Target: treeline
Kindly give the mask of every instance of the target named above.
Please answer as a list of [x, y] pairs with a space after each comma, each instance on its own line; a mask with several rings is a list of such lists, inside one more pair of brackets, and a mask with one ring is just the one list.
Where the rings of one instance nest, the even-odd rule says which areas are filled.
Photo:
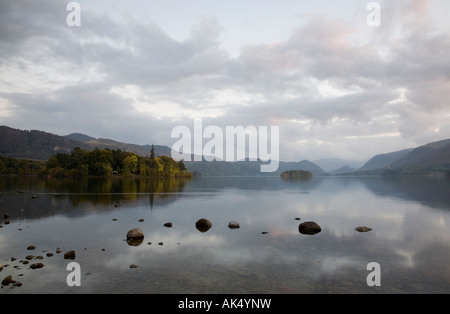
[[52, 176], [102, 176], [117, 175], [128, 176], [133, 175], [149, 177], [189, 177], [193, 175], [187, 171], [183, 161], [178, 162], [167, 156], [155, 156], [153, 148], [149, 157], [145, 156], [140, 156], [131, 152], [124, 152], [120, 150], [100, 149], [97, 148], [92, 151], [84, 150], [78, 147], [73, 150], [71, 154], [59, 153], [49, 159], [45, 164], [45, 174]]
[[45, 162], [18, 159], [7, 157], [0, 157], [0, 175], [18, 174], [21, 175], [45, 175], [55, 177], [103, 176], [119, 175], [124, 176], [165, 177], [191, 177], [193, 174], [187, 171], [183, 161], [178, 162], [171, 158], [166, 156], [155, 156], [153, 147], [150, 156], [142, 156], [129, 152], [124, 152], [120, 150], [100, 149], [97, 148], [92, 151], [84, 150], [77, 146], [70, 154], [66, 153], [59, 153], [51, 157]]
[[14, 174], [25, 175], [35, 175], [42, 174], [44, 170], [44, 162], [40, 161], [19, 159], [16, 158], [0, 156], [0, 175], [10, 175]]

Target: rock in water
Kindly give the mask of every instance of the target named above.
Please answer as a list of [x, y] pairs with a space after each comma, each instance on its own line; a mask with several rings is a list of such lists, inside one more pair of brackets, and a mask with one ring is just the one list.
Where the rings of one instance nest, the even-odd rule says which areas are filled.
[[321, 228], [316, 222], [312, 221], [308, 221], [301, 223], [299, 226], [299, 232], [303, 234], [313, 235], [318, 233], [321, 232]]
[[355, 230], [359, 232], [367, 232], [372, 230], [371, 228], [364, 226], [359, 226], [361, 227], [356, 227]]
[[69, 251], [64, 254], [64, 259], [68, 259], [73, 260], [75, 259], [75, 251], [71, 250], [73, 251]]
[[30, 266], [31, 269], [36, 269], [43, 268], [44, 266], [44, 264], [42, 263], [35, 263], [31, 265]]
[[239, 223], [235, 221], [231, 221], [230, 223], [229, 221], [228, 228], [232, 229], [236, 229], [241, 227], [240, 226]]
[[2, 281], [2, 285], [4, 286], [7, 286], [12, 283], [15, 283], [15, 281], [13, 280], [11, 275], [6, 276]]
[[139, 239], [144, 238], [144, 236], [143, 231], [139, 228], [136, 228], [129, 230], [126, 236], [128, 240], [129, 239]]
[[127, 237], [127, 244], [131, 246], [138, 246], [141, 244], [142, 244], [144, 238], [144, 234], [142, 230], [139, 228], [135, 228], [130, 230], [129, 230], [126, 237]]
[[196, 228], [201, 232], [205, 232], [209, 230], [212, 226], [212, 224], [208, 219], [202, 218], [196, 222]]

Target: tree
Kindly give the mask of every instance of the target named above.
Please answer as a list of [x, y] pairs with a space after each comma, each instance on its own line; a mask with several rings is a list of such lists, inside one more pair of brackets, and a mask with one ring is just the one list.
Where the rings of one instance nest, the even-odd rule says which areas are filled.
[[179, 170], [184, 171], [188, 169], [186, 168], [184, 163], [183, 160], [181, 160], [178, 162], [178, 166]]
[[105, 162], [96, 162], [94, 165], [94, 175], [102, 176], [111, 175], [113, 170], [109, 163]]
[[138, 160], [137, 156], [133, 154], [133, 155], [126, 157], [123, 161], [123, 172], [128, 175], [131, 174], [136, 174], [136, 172], [138, 168]]
[[49, 158], [45, 164], [32, 161], [25, 161], [7, 158], [0, 159], [0, 174], [16, 173], [23, 174], [44, 174], [55, 176], [82, 176], [86, 175], [105, 176], [112, 175], [115, 170], [125, 175], [137, 175], [151, 177], [190, 177], [193, 175], [187, 172], [183, 161], [177, 162], [172, 158], [167, 156], [156, 157], [154, 153], [154, 147], [152, 147], [152, 152], [150, 157], [137, 155], [131, 152], [123, 152], [120, 150], [101, 149], [96, 148], [92, 151], [83, 150], [79, 148], [75, 148], [70, 154], [63, 153], [59, 153]]
[[151, 152], [150, 155], [150, 159], [153, 160], [155, 159], [154, 145], [152, 144]]
[[7, 173], [7, 169], [6, 165], [4, 161], [0, 159], [0, 175], [8, 174]]

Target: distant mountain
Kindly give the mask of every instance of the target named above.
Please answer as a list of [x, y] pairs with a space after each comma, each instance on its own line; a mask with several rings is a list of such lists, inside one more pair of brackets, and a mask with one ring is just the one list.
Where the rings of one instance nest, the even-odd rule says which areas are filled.
[[444, 173], [450, 170], [450, 139], [438, 141], [426, 144], [416, 148], [412, 148], [385, 154], [376, 155], [372, 158], [362, 167], [353, 172], [350, 172], [346, 174], [363, 175], [381, 175], [423, 174]]
[[404, 171], [411, 170], [422, 171], [431, 170], [429, 171], [450, 170], [450, 139], [445, 140], [434, 142], [421, 146], [409, 152], [407, 155], [391, 164], [389, 167], [395, 169], [401, 169]]
[[213, 161], [209, 162], [205, 161], [185, 161], [184, 163], [188, 171], [201, 173], [204, 176], [256, 176], [260, 175], [267, 176], [279, 176], [283, 171], [290, 170], [305, 170], [310, 171], [314, 176], [327, 175], [325, 171], [315, 164], [306, 160], [298, 162], [284, 162], [280, 161], [278, 169], [276, 172], [270, 172], [264, 173], [260, 172], [261, 161], [241, 161], [237, 162], [217, 161]]
[[95, 138], [81, 133], [72, 133], [72, 134], [64, 136], [66, 138], [67, 138], [78, 141], [83, 142], [87, 142], [92, 140], [96, 140]]
[[329, 173], [334, 173], [335, 171], [345, 167], [352, 169], [352, 168], [357, 169], [363, 166], [364, 162], [357, 161], [353, 160], [347, 160], [336, 158], [324, 158], [326, 159], [315, 160], [311, 161], [320, 167], [325, 171]]
[[412, 148], [399, 151], [384, 154], [380, 154], [373, 157], [362, 167], [357, 170], [359, 171], [364, 171], [375, 170], [385, 168], [404, 157], [414, 149]]
[[[151, 151], [151, 145], [139, 145], [124, 143], [107, 139], [99, 139], [80, 133], [74, 133], [65, 136], [61, 136], [46, 132], [35, 130], [22, 130], [16, 129], [6, 126], [0, 126], [0, 155], [7, 157], [12, 157], [22, 159], [28, 159], [46, 161], [51, 157], [58, 153], [71, 153], [75, 147], [79, 147], [84, 150], [92, 150], [96, 148], [103, 149], [107, 148], [131, 152], [143, 156], [149, 156]], [[166, 155], [171, 157], [171, 150], [168, 146], [154, 145], [155, 154], [158, 156]]]
[[348, 166], [344, 166], [340, 168], [332, 171], [331, 170], [330, 174], [335, 175], [351, 173], [356, 171], [358, 169], [352, 168], [351, 168]]
[[[132, 152], [141, 156], [146, 156], [150, 155], [151, 145], [141, 145], [125, 143], [109, 139], [99, 138], [98, 139], [84, 134], [78, 133], [72, 133], [63, 137], [70, 139], [75, 139], [82, 142], [88, 146], [90, 150], [97, 148], [102, 149], [108, 148], [117, 150], [118, 149], [128, 152]], [[154, 145], [155, 154], [158, 156], [166, 155], [167, 156], [171, 156], [171, 149], [167, 146], [158, 145]]]
[[39, 160], [43, 161], [47, 160], [52, 156], [58, 153], [70, 153], [75, 147], [79, 147], [83, 149], [89, 149], [89, 146], [81, 142], [72, 139], [66, 138], [53, 134], [36, 130], [23, 130], [15, 129], [5, 126], [0, 126], [0, 155], [22, 159], [26, 159]]
[[[320, 159], [317, 164], [306, 160], [298, 162], [280, 162], [277, 172], [269, 173], [260, 173], [260, 162], [250, 162], [246, 161], [234, 162], [217, 161], [209, 162], [185, 162], [186, 168], [190, 171], [200, 172], [204, 175], [278, 175], [287, 170], [308, 170], [316, 176], [331, 174], [373, 175], [386, 174], [444, 173], [450, 170], [450, 138], [417, 147], [375, 156], [355, 171], [353, 163], [335, 159]], [[0, 126], [0, 156], [46, 161], [52, 156], [58, 153], [71, 153], [76, 146], [86, 150], [92, 150], [97, 147], [101, 149], [108, 148], [131, 152], [143, 156], [149, 156], [152, 145], [139, 145], [120, 142], [109, 139], [96, 138], [80, 133], [73, 133], [65, 136], [61, 136], [37, 130], [22, 130], [11, 128], [7, 126]], [[154, 144], [155, 154], [159, 156], [171, 156], [171, 147]], [[338, 167], [331, 171], [332, 167]], [[320, 165], [325, 166], [325, 170]]]

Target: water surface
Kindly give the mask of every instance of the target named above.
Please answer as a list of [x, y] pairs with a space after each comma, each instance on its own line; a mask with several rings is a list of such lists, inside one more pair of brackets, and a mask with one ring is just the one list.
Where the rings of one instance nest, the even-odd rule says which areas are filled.
[[[1, 177], [0, 185], [0, 263], [5, 266], [0, 273], [0, 280], [10, 275], [22, 286], [2, 286], [1, 293], [278, 293], [448, 293], [450, 289], [450, 181], [444, 178], [413, 177], [407, 178], [382, 178], [316, 177], [307, 181], [290, 181], [275, 177], [206, 177], [187, 180], [115, 179], [58, 179], [30, 177]], [[64, 253], [71, 250], [76, 252], [75, 261], [81, 266], [81, 287], [69, 287], [65, 280], [70, 273], [65, 267], [73, 260], [64, 260]], [[366, 267], [369, 262], [378, 262], [381, 268], [381, 286], [368, 287], [366, 279], [370, 272]], [[128, 229], [141, 228], [146, 236], [139, 246], [130, 246], [125, 240]], [[316, 221], [323, 230], [315, 235], [300, 234], [297, 226], [303, 221]], [[206, 232], [197, 231], [195, 223], [200, 217], [212, 221], [212, 227]], [[27, 255], [42, 256], [42, 260], [33, 259], [27, 264], [22, 264]], [[368, 226], [373, 230], [365, 233], [354, 231], [357, 226]], [[228, 229], [229, 221], [239, 221], [240, 229]], [[30, 265], [40, 262], [45, 266], [39, 269], [30, 269]], [[9, 224], [2, 218], [5, 213], [9, 214]], [[171, 229], [163, 225], [167, 222], [173, 222]], [[29, 245], [35, 246], [35, 250], [26, 250]]]

